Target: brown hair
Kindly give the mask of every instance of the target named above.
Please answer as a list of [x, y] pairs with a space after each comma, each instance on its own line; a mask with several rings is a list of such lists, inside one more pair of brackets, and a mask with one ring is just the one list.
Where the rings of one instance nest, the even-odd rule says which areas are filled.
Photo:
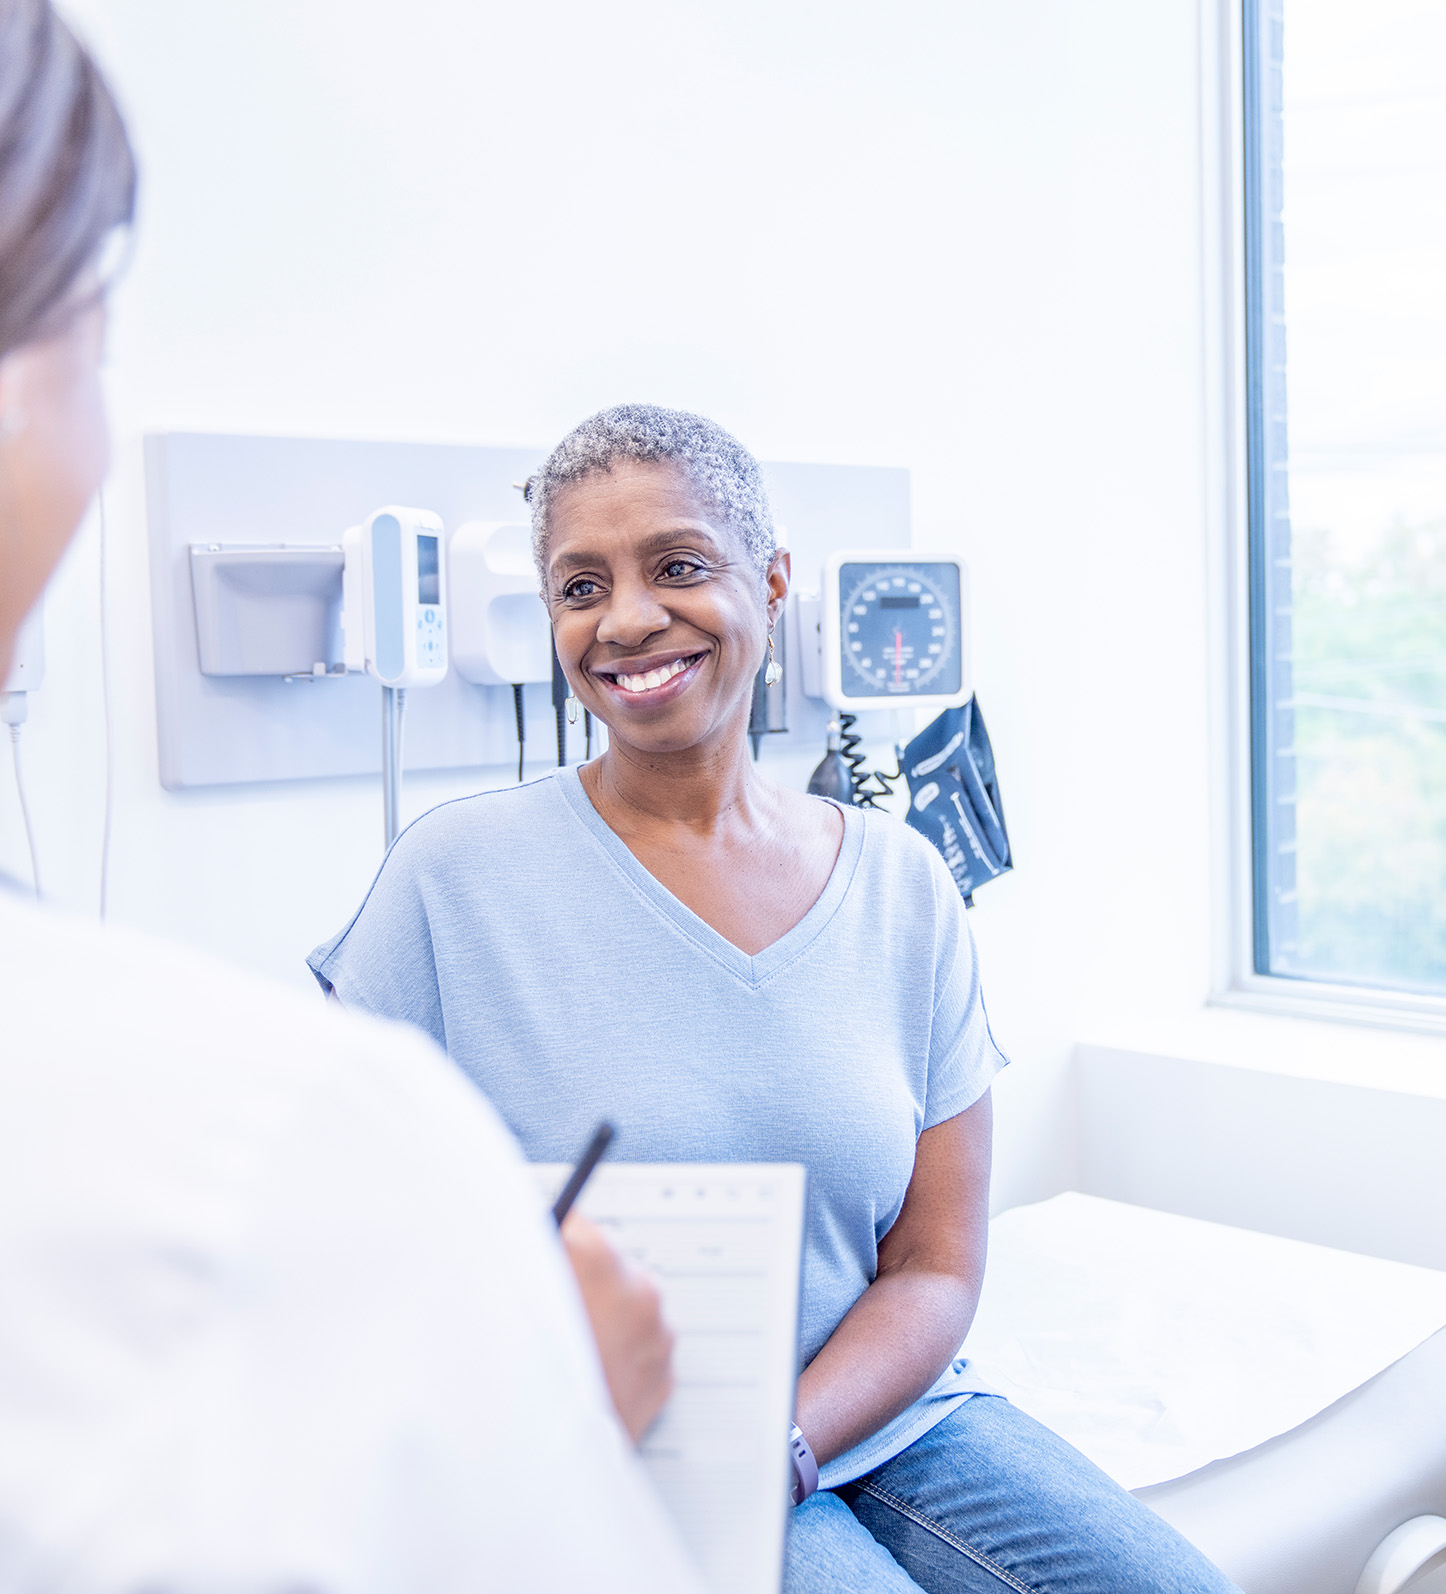
[[46, 0], [0, 0], [0, 354], [64, 328], [71, 291], [111, 230], [132, 220], [135, 192], [135, 164], [125, 128], [112, 95], [92, 60]]

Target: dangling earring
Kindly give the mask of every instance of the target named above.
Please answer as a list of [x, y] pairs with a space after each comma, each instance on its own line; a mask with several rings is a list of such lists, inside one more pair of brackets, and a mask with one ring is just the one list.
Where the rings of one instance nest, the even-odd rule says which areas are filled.
[[575, 724], [577, 719], [578, 705], [578, 700], [575, 694], [570, 689], [565, 701], [565, 706], [568, 724]]
[[775, 659], [775, 646], [773, 633], [771, 629], [768, 635], [768, 662], [764, 677], [766, 687], [772, 687], [783, 677], [783, 666]]

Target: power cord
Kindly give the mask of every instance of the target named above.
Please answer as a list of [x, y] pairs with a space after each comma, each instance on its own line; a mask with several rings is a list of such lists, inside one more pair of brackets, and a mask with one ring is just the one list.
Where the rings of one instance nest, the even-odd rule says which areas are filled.
[[114, 776], [110, 660], [109, 656], [107, 587], [108, 567], [108, 534], [105, 493], [103, 487], [98, 495], [99, 527], [99, 633], [104, 736], [104, 789], [99, 891], [99, 918], [104, 923], [108, 910], [108, 880], [112, 825]]

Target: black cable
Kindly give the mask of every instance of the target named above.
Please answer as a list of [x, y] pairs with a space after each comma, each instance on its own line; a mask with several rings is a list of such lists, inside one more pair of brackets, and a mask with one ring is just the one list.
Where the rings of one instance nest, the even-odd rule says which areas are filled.
[[839, 716], [840, 738], [839, 752], [848, 766], [853, 793], [853, 805], [863, 808], [878, 808], [879, 800], [891, 796], [893, 787], [902, 776], [901, 766], [890, 776], [879, 770], [869, 771], [864, 768], [866, 759], [860, 750], [862, 739], [854, 730], [857, 715], [842, 712]]
[[518, 762], [518, 783], [522, 782], [524, 775], [525, 725], [524, 687], [521, 683], [512, 685], [519, 753]]
[[585, 760], [590, 762], [592, 755], [593, 725], [593, 718], [590, 711], [585, 709], [584, 714], [585, 754]]

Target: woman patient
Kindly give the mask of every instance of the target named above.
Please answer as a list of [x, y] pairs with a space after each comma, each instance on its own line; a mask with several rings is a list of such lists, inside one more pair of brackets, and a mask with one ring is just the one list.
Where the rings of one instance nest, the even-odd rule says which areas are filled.
[[525, 785], [441, 805], [401, 835], [351, 925], [309, 959], [319, 979], [343, 1004], [424, 1028], [489, 1097], [533, 1160], [567, 1161], [602, 1116], [618, 1125], [620, 1156], [639, 1161], [800, 1161], [810, 1173], [796, 1421], [820, 1468], [821, 1488], [792, 1517], [786, 1588], [802, 1591], [1227, 1591], [1231, 1586], [1182, 1539], [1051, 1433], [984, 1388], [958, 1351], [975, 1312], [985, 1260], [993, 1076], [1005, 1063], [990, 1034], [964, 905], [940, 856], [898, 820], [785, 790], [758, 773], [745, 744], [753, 678], [770, 649], [790, 583], [756, 460], [724, 430], [693, 414], [625, 405], [592, 417], [561, 442], [529, 486], [535, 553], [560, 660], [575, 699], [609, 727], [609, 749], [597, 760]]

